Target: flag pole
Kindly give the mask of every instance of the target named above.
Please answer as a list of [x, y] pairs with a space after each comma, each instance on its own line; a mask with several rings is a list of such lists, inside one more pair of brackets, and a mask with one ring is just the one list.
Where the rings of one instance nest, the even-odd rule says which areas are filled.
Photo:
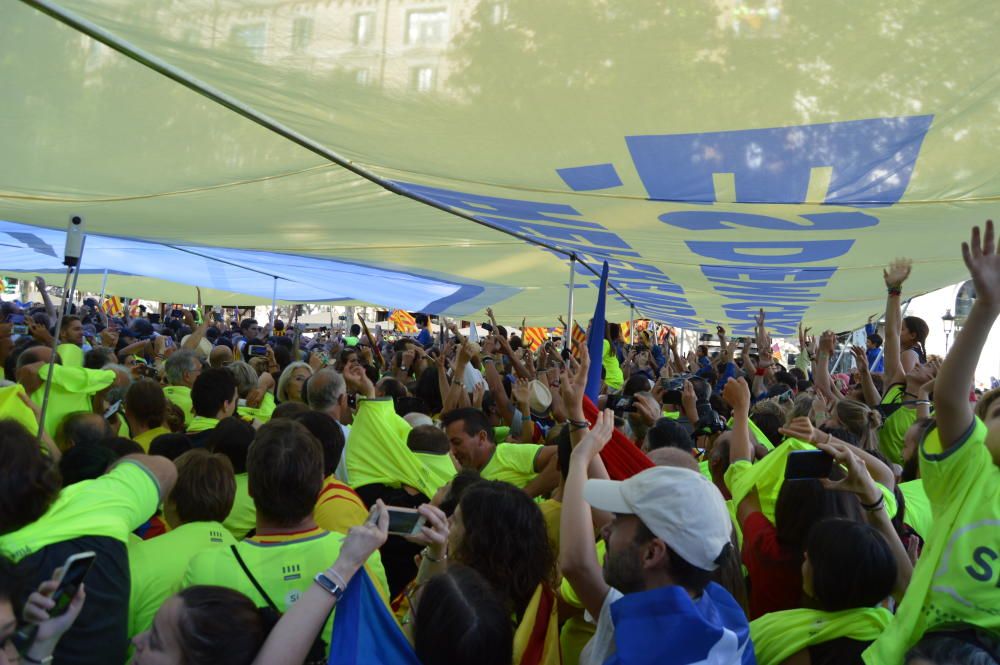
[[569, 284], [568, 307], [568, 316], [566, 326], [566, 330], [564, 330], [564, 348], [572, 350], [572, 338], [574, 315], [575, 276], [575, 264], [576, 258], [575, 254], [571, 254], [570, 259], [570, 273]]
[[635, 324], [634, 320], [635, 314], [635, 310], [634, 305], [630, 305], [629, 341], [630, 346], [634, 346], [635, 334]]
[[102, 307], [106, 293], [106, 288], [108, 277], [108, 270], [109, 269], [105, 268], [103, 274], [102, 284], [99, 303]]

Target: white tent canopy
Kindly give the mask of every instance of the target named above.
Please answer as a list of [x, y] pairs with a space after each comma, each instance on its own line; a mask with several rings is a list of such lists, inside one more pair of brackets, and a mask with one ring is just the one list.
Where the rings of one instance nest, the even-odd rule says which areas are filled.
[[[11, 93], [0, 116], [0, 219], [41, 228], [62, 228], [69, 214], [86, 215], [91, 233], [187, 248], [244, 250], [245, 267], [322, 275], [323, 281], [297, 280], [303, 291], [470, 318], [492, 304], [502, 320], [549, 326], [565, 308], [570, 256], [575, 257], [577, 312], [589, 312], [594, 303], [594, 273], [606, 259], [611, 266], [610, 320], [627, 320], [631, 303], [639, 315], [695, 329], [720, 321], [736, 332], [748, 330], [757, 306], [769, 308], [773, 332], [789, 335], [802, 318], [815, 328], [856, 326], [883, 307], [880, 267], [898, 253], [917, 261], [907, 294], [926, 291], [964, 277], [958, 246], [972, 224], [997, 213], [1000, 79], [991, 45], [1000, 20], [995, 3], [794, 3], [766, 0], [753, 7], [727, 0], [659, 3], [456, 0], [417, 4], [372, 0], [150, 0], [27, 0], [0, 8], [0, 83]], [[349, 266], [366, 288], [360, 294], [342, 271], [314, 272], [299, 260]], [[179, 278], [165, 267], [173, 282], [212, 284], [208, 270]], [[109, 267], [140, 275], [134, 266], [102, 266], [91, 257], [88, 268]]]

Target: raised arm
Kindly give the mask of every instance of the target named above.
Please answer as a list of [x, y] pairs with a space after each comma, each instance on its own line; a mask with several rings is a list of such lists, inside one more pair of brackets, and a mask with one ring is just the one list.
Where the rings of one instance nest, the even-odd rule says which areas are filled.
[[900, 340], [902, 315], [900, 302], [902, 285], [909, 276], [912, 266], [910, 259], [897, 259], [884, 270], [884, 280], [887, 290], [887, 296], [885, 317], [886, 323], [886, 333], [884, 343], [884, 381], [886, 388], [894, 384], [903, 382], [905, 373], [901, 359]]
[[869, 406], [873, 408], [879, 405], [882, 398], [877, 389], [872, 378], [865, 350], [857, 346], [852, 346], [851, 351], [856, 363], [863, 392], [865, 403]]
[[[962, 255], [973, 281], [977, 296], [960, 334], [956, 336], [955, 342], [939, 370], [935, 383], [934, 403], [941, 444], [946, 450], [957, 443], [968, 429], [973, 419], [973, 409], [968, 399], [979, 357], [992, 327], [1000, 312], [1000, 259], [992, 220], [987, 220], [984, 234], [978, 226], [973, 229], [970, 243], [962, 243]], [[991, 451], [996, 461], [1000, 451]]]
[[46, 283], [43, 277], [37, 276], [34, 281], [36, 287], [39, 291], [45, 307], [46, 313], [53, 325], [57, 326], [57, 331], [60, 323], [57, 319], [57, 311], [46, 289]]

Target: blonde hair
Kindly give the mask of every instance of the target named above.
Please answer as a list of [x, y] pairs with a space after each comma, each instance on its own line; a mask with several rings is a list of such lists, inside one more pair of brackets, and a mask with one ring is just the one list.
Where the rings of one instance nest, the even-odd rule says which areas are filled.
[[835, 410], [837, 418], [843, 428], [855, 435], [858, 439], [858, 447], [869, 452], [874, 452], [878, 450], [878, 430], [882, 423], [881, 413], [858, 401], [849, 399], [838, 400]]

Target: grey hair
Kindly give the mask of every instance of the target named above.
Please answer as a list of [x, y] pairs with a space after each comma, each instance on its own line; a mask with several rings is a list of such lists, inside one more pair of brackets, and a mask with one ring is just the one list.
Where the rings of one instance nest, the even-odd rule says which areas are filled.
[[257, 387], [259, 376], [252, 366], [245, 362], [241, 361], [236, 361], [228, 363], [225, 368], [233, 374], [236, 380], [239, 397], [245, 397]]
[[168, 383], [171, 385], [181, 385], [183, 381], [183, 376], [185, 372], [190, 372], [194, 371], [199, 367], [201, 362], [198, 357], [193, 351], [186, 349], [179, 349], [167, 358], [164, 365], [164, 369]]
[[297, 361], [288, 365], [283, 371], [278, 380], [276, 395], [279, 402], [283, 402], [288, 400], [286, 389], [293, 373], [298, 369], [307, 369], [311, 377], [314, 373], [311, 366], [304, 362]]
[[316, 377], [309, 384], [307, 397], [310, 407], [316, 410], [324, 411], [338, 402], [341, 396], [346, 393], [346, 383], [341, 373], [331, 368], [325, 368], [316, 373]]

